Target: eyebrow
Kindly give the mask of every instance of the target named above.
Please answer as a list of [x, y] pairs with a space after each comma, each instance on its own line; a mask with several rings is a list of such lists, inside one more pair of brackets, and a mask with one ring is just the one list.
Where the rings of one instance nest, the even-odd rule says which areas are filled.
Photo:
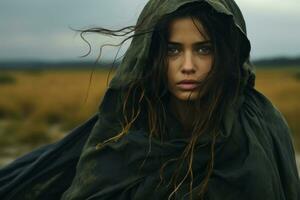
[[[210, 40], [206, 40], [206, 41], [197, 42], [192, 45], [195, 46], [204, 45], [207, 44], [211, 44], [211, 41]], [[170, 41], [168, 41], [168, 45], [181, 46], [182, 44], [182, 43]]]

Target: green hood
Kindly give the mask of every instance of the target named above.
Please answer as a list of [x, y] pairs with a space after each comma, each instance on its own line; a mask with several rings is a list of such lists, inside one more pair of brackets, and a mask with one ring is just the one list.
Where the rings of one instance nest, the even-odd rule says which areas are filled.
[[[247, 85], [253, 87], [255, 78], [253, 66], [249, 63], [250, 43], [246, 35], [246, 28], [244, 19], [240, 10], [233, 0], [160, 0], [150, 0], [144, 8], [139, 17], [137, 24], [142, 24], [141, 28], [137, 30], [136, 34], [140, 34], [143, 30], [152, 30], [159, 20], [165, 15], [173, 12], [183, 5], [196, 2], [206, 2], [210, 5], [217, 11], [229, 17], [233, 18], [235, 24], [243, 37], [244, 53], [246, 55], [242, 69], [242, 85], [245, 86]], [[117, 72], [110, 84], [110, 88], [118, 88], [126, 86], [133, 80], [141, 79], [142, 75], [142, 70], [146, 65], [152, 37], [152, 32], [145, 34], [141, 34], [140, 36], [133, 38], [131, 44], [124, 57], [120, 66], [117, 70]]]

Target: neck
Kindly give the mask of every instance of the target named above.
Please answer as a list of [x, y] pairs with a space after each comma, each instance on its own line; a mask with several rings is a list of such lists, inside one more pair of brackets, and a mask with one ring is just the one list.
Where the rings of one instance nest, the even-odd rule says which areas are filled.
[[171, 110], [174, 114], [176, 118], [180, 121], [183, 126], [185, 134], [191, 134], [192, 128], [193, 128], [193, 124], [195, 117], [195, 111], [194, 102], [192, 101], [186, 101], [180, 100], [174, 97], [173, 96], [170, 100], [170, 106]]

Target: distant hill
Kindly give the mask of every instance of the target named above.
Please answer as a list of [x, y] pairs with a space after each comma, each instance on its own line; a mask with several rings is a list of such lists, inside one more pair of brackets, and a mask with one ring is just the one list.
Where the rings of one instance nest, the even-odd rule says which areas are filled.
[[[108, 68], [112, 67], [113, 63], [109, 61], [96, 63], [91, 61], [89, 62], [67, 61], [61, 62], [57, 62], [37, 61], [0, 61], [0, 69], [86, 69], [97, 68], [95, 69], [102, 68]], [[114, 67], [118, 66], [119, 63], [115, 62], [117, 63], [114, 63]]]
[[291, 58], [287, 57], [281, 57], [269, 58], [256, 60], [252, 61], [253, 64], [259, 67], [277, 67], [292, 66], [296, 66], [300, 67], [300, 56], [298, 57]]
[[[95, 69], [104, 68], [108, 68], [112, 67], [113, 63], [112, 61], [103, 61], [96, 64], [95, 62], [91, 61], [86, 62], [74, 61], [55, 62], [39, 61], [0, 61], [0, 69], [86, 69], [97, 68]], [[285, 57], [278, 57], [255, 60], [252, 60], [252, 62], [255, 66], [260, 67], [288, 67], [295, 66], [300, 67], [300, 56], [298, 57], [291, 58]], [[117, 62], [113, 64], [116, 68], [120, 63], [121, 62]]]

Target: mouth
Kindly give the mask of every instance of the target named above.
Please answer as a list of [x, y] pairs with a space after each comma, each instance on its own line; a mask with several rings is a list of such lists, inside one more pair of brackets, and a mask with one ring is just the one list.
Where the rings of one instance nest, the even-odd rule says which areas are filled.
[[190, 91], [195, 89], [199, 86], [200, 82], [193, 80], [185, 80], [178, 82], [177, 85], [181, 90], [186, 90]]

